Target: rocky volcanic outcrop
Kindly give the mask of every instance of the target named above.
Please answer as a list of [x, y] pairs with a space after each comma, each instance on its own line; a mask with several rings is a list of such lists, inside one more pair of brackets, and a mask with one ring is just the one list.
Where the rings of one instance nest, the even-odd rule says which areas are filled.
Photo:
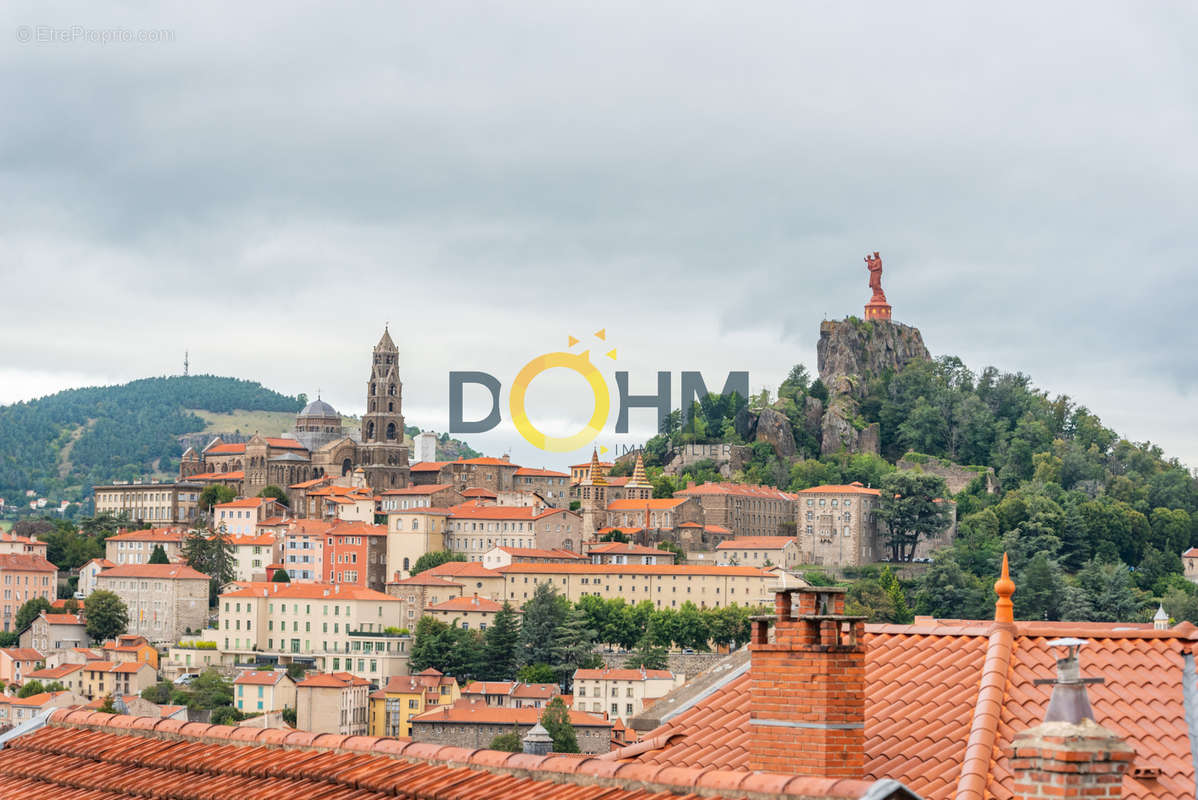
[[820, 436], [822, 453], [837, 452], [843, 448], [851, 452], [879, 452], [880, 433], [876, 424], [866, 426], [860, 419], [859, 404], [865, 393], [869, 380], [889, 370], [897, 372], [914, 360], [930, 360], [930, 355], [917, 328], [889, 321], [863, 321], [853, 317], [842, 321], [826, 321], [821, 324], [821, 334], [817, 349], [819, 377], [829, 391], [829, 399], [822, 418]]
[[769, 443], [779, 458], [788, 461], [796, 455], [796, 446], [789, 418], [780, 411], [768, 407], [761, 410], [757, 416], [755, 435], [755, 441]]

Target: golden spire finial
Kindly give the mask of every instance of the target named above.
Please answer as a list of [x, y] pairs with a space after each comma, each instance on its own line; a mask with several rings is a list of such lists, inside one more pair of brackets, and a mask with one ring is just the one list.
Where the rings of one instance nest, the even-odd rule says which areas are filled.
[[628, 488], [651, 488], [652, 486], [647, 479], [645, 467], [642, 455], [639, 451], [637, 455], [632, 476], [625, 486]]
[[1004, 551], [1000, 578], [996, 582], [994, 587], [998, 598], [995, 609], [995, 621], [1001, 623], [1013, 623], [1013, 603], [1011, 599], [1016, 587], [1009, 574], [1008, 556]]
[[597, 450], [593, 449], [592, 459], [589, 471], [589, 477], [591, 485], [606, 485], [606, 481], [603, 474], [602, 468], [599, 461]]

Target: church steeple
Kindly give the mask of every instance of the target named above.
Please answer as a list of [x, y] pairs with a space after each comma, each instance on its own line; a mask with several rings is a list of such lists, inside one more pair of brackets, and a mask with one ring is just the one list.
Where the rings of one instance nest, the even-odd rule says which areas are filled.
[[367, 480], [373, 488], [381, 490], [407, 485], [407, 449], [404, 443], [404, 420], [402, 412], [402, 383], [398, 373], [399, 351], [386, 326], [379, 342], [373, 349], [371, 369], [368, 385], [366, 411], [362, 420], [361, 437]]

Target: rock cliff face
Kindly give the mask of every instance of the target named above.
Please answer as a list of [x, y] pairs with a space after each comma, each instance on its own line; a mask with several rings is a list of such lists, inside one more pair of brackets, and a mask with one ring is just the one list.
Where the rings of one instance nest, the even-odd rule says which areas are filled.
[[888, 321], [863, 321], [852, 317], [842, 321], [826, 321], [821, 324], [821, 334], [817, 349], [819, 377], [829, 391], [829, 398], [821, 423], [821, 452], [827, 453], [837, 452], [843, 448], [851, 452], [878, 452], [881, 436], [876, 424], [866, 426], [859, 420], [859, 403], [865, 393], [869, 379], [891, 370], [897, 372], [914, 360], [931, 360], [918, 328]]

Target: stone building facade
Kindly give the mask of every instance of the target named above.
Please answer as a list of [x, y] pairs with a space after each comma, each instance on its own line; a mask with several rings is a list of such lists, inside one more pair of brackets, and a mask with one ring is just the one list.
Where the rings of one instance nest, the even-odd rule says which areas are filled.
[[136, 564], [119, 566], [102, 571], [97, 577], [97, 589], [114, 592], [126, 604], [128, 615], [128, 634], [143, 636], [151, 643], [176, 643], [189, 630], [198, 632], [206, 626], [208, 614], [209, 577], [183, 564]]
[[731, 531], [735, 537], [754, 536], [777, 536], [786, 534], [785, 528], [795, 521], [796, 498], [794, 494], [769, 486], [728, 483], [709, 483], [700, 485], [688, 484], [687, 489], [675, 492], [675, 497], [692, 497], [698, 500], [703, 512], [704, 524], [719, 525]]
[[868, 488], [859, 483], [846, 485], [829, 485], [813, 487], [798, 492], [797, 521], [797, 536], [800, 560], [807, 564], [830, 566], [858, 566], [878, 560], [882, 554], [879, 548], [877, 522], [874, 513], [880, 493], [877, 489]]
[[164, 525], [169, 524], [189, 524], [195, 520], [198, 497], [203, 488], [203, 484], [182, 479], [173, 483], [119, 483], [93, 486], [93, 494], [96, 514], [110, 513], [116, 515], [124, 514], [134, 521]]

